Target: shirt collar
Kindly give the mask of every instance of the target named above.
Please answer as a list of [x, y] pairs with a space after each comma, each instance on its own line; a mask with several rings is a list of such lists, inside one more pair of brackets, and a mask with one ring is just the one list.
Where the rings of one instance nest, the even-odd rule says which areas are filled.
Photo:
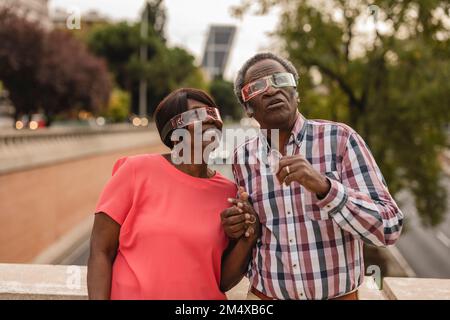
[[[296, 118], [296, 120], [292, 129], [291, 132], [290, 136], [287, 142], [287, 145], [291, 144], [295, 142], [299, 147], [305, 135], [307, 124], [307, 120], [301, 113], [297, 111]], [[268, 145], [267, 138], [264, 133], [260, 131], [259, 137], [263, 144], [264, 145], [269, 149], [271, 148]]]
[[297, 111], [297, 117], [290, 135], [289, 139], [287, 143], [288, 145], [294, 142], [295, 142], [299, 147], [303, 139], [304, 135], [306, 131], [306, 126], [307, 120], [301, 113]]

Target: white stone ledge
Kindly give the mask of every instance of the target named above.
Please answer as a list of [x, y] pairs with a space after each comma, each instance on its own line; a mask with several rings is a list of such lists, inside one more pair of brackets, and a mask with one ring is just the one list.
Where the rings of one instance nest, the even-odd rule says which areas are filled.
[[[85, 266], [42, 265], [36, 264], [0, 264], [0, 299], [43, 299], [56, 300], [87, 299], [86, 270]], [[417, 294], [411, 298], [417, 299], [424, 298], [434, 298], [431, 290], [427, 291], [426, 295], [420, 295], [421, 287], [414, 287], [419, 284], [423, 287], [427, 287], [427, 279], [385, 278], [385, 287], [389, 287], [389, 296], [385, 295], [383, 291], [378, 290], [374, 282], [371, 277], [366, 277], [365, 283], [359, 290], [359, 295], [361, 300], [380, 300], [388, 298], [395, 299], [400, 298], [403, 291], [397, 292], [399, 287], [399, 283], [408, 284], [409, 290]], [[245, 300], [246, 298], [249, 285], [248, 279], [244, 278], [241, 282], [227, 293], [228, 300]], [[450, 297], [450, 293], [448, 289], [450, 279], [441, 281], [433, 281], [432, 286], [435, 288], [436, 298]]]
[[23, 264], [0, 264], [0, 299], [16, 300], [41, 299], [49, 300], [74, 299], [87, 299], [86, 278], [86, 267], [78, 266], [45, 265]]
[[45, 165], [52, 165], [63, 161], [74, 160], [81, 158], [124, 149], [128, 149], [148, 145], [153, 145], [161, 143], [157, 131], [151, 128], [133, 128], [121, 126], [120, 127], [106, 128], [102, 130], [96, 129], [76, 129], [28, 132], [4, 133], [0, 133], [0, 174], [4, 174], [33, 168]]
[[388, 299], [393, 300], [450, 300], [450, 279], [441, 279], [419, 278], [385, 278], [383, 282], [383, 289]]

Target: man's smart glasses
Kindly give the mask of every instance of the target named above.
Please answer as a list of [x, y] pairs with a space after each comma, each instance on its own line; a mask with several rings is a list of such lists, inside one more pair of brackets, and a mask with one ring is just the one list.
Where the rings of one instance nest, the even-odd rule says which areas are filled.
[[297, 85], [294, 75], [290, 73], [277, 73], [258, 79], [247, 84], [242, 88], [241, 93], [243, 101], [246, 102], [258, 95], [268, 90], [270, 86], [277, 88], [286, 87], [296, 87]]

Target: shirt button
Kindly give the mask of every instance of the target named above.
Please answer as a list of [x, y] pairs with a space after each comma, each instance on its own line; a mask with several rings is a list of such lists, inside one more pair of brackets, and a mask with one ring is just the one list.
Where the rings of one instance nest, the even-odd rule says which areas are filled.
[[289, 211], [286, 213], [289, 215], [292, 213]]
[[305, 295], [302, 293], [300, 293], [300, 296], [303, 297]]
[[293, 243], [293, 239], [290, 239], [289, 242], [292, 243]]
[[296, 268], [298, 266], [295, 264], [294, 263], [293, 268]]
[[331, 208], [331, 205], [328, 205], [325, 207], [330, 208]]

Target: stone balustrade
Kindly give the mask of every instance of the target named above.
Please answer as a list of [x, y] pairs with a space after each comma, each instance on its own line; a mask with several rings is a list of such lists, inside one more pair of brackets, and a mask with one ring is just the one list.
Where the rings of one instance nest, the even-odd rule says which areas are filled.
[[[0, 299], [87, 299], [86, 266], [73, 266], [26, 264], [0, 264]], [[365, 283], [359, 290], [360, 300], [378, 300], [385, 299], [389, 300], [414, 299], [450, 299], [450, 279], [391, 278], [383, 278], [383, 289], [379, 290], [371, 277], [366, 277]], [[245, 277], [237, 286], [227, 292], [227, 297], [231, 300], [245, 300], [249, 284]]]
[[20, 131], [15, 130], [7, 131], [0, 131], [0, 175], [2, 174], [24, 170], [37, 167], [44, 165], [50, 165], [64, 161], [77, 159], [89, 156], [102, 154], [123, 149], [130, 149], [146, 145], [156, 144], [160, 142], [159, 136], [156, 130], [154, 130], [154, 123], [147, 127], [143, 128], [141, 127], [137, 128], [129, 125], [115, 125], [96, 128], [85, 127], [75, 128], [66, 128], [44, 129], [33, 131], [26, 130]]

